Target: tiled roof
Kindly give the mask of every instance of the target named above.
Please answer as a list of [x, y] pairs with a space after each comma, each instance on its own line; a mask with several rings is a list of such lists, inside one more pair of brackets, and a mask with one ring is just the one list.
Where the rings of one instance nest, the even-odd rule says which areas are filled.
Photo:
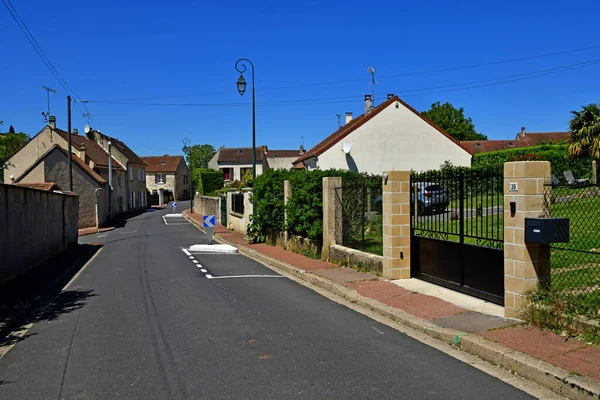
[[[297, 159], [294, 163], [295, 164], [315, 156], [319, 156], [334, 145], [339, 142], [351, 133], [363, 125], [382, 111], [391, 104], [397, 101], [424, 121], [456, 144], [460, 147], [462, 147], [459, 141], [458, 141], [416, 110], [403, 101], [398, 96], [394, 96], [375, 107], [369, 112], [361, 115], [355, 118], [343, 126], [315, 146]], [[465, 151], [469, 150], [463, 147]]]
[[471, 154], [475, 154], [479, 153], [496, 151], [514, 148], [527, 147], [528, 145], [525, 141], [521, 140], [481, 140], [479, 141], [461, 141], [462, 146], [468, 150]]
[[163, 156], [145, 156], [141, 158], [147, 164], [146, 171], [147, 173], [164, 172], [170, 172], [175, 173], [180, 163], [184, 161], [183, 156], [175, 156], [165, 155]]
[[531, 132], [533, 133], [526, 132], [525, 134], [519, 133], [517, 134], [516, 138], [526, 141], [530, 146], [533, 146], [541, 143], [542, 142], [554, 142], [559, 143], [559, 142], [568, 140], [572, 134], [569, 132]]
[[266, 158], [296, 158], [300, 156], [300, 151], [298, 150], [274, 150], [268, 149], [266, 153]]
[[42, 182], [40, 183], [18, 183], [15, 185], [34, 189], [42, 190], [46, 191], [50, 191], [54, 190], [58, 188], [58, 185], [54, 182]]
[[112, 144], [118, 151], [122, 153], [125, 158], [130, 162], [144, 166], [146, 165], [142, 159], [132, 150], [123, 142], [118, 139], [110, 137], [100, 132], [95, 131], [106, 140], [110, 140]]
[[[219, 153], [217, 161], [218, 162], [249, 163], [252, 163], [252, 147], [248, 148], [223, 148], [219, 149]], [[256, 162], [258, 163], [262, 162], [264, 149], [263, 146], [256, 146]]]
[[[76, 150], [80, 151], [82, 145], [85, 145], [85, 151], [86, 157], [92, 161], [97, 165], [107, 167], [108, 165], [108, 153], [99, 145], [93, 140], [91, 140], [84, 136], [76, 134], [72, 134], [72, 145]], [[68, 132], [55, 128], [52, 130], [61, 136], [64, 140], [68, 141]], [[116, 160], [112, 163], [113, 168], [121, 171], [125, 171]]]

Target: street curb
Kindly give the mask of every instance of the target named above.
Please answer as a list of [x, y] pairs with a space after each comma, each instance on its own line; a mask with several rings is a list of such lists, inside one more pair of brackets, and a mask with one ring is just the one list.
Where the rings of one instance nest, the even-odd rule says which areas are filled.
[[[595, 399], [600, 400], [600, 384], [588, 378], [570, 374], [570, 372], [521, 352], [502, 345], [477, 335], [438, 326], [431, 322], [384, 304], [376, 300], [362, 295], [355, 291], [328, 279], [298, 268], [249, 248], [231, 243], [216, 233], [213, 238], [221, 243], [229, 244], [238, 248], [239, 253], [297, 278], [302, 281], [328, 291], [359, 306], [373, 311], [387, 318], [446, 343], [492, 364], [499, 366], [515, 375], [523, 377], [570, 399]], [[198, 223], [184, 214], [185, 218], [201, 229]]]
[[88, 232], [86, 233], [78, 233], [78, 237], [81, 237], [89, 235], [107, 232], [111, 231], [115, 229], [115, 227], [110, 227], [108, 228], [98, 228], [97, 230]]

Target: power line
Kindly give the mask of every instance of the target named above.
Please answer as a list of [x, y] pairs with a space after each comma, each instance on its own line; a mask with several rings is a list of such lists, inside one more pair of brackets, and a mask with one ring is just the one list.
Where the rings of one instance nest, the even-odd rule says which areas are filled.
[[[572, 64], [551, 68], [513, 75], [490, 79], [424, 88], [398, 91], [402, 97], [406, 97], [436, 93], [451, 92], [496, 85], [524, 80], [594, 65], [600, 64], [600, 58], [579, 63]], [[350, 103], [359, 100], [361, 96], [342, 96], [337, 97], [302, 99], [257, 103], [258, 106], [309, 105], [320, 104], [329, 104]], [[95, 101], [99, 103], [125, 105], [156, 106], [181, 107], [230, 107], [235, 106], [248, 107], [247, 103], [160, 103], [105, 101]], [[424, 92], [420, 93], [415, 94], [415, 92]], [[440, 89], [449, 89], [447, 90], [438, 90]]]
[[[488, 62], [436, 69], [403, 73], [382, 76], [378, 79], [383, 79], [427, 74], [444, 72], [482, 67], [536, 59], [585, 51], [599, 49], [600, 45], [595, 45], [586, 47], [561, 51], [530, 56], [507, 59]], [[160, 96], [140, 98], [135, 98], [112, 100], [91, 100], [88, 102], [105, 102], [109, 103], [116, 102], [135, 102], [149, 100], [156, 100], [219, 95], [232, 93], [229, 91], [225, 92], [201, 93], [166, 96]], [[313, 83], [285, 86], [261, 88], [256, 90], [262, 92], [262, 91], [288, 89], [329, 85], [365, 81], [369, 78], [358, 78], [353, 79]]]

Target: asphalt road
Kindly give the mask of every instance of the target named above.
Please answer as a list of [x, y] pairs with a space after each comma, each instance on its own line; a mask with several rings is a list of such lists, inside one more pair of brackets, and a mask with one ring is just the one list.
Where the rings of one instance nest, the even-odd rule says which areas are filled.
[[33, 325], [24, 337], [0, 361], [0, 399], [374, 399], [425, 398], [453, 399], [516, 399], [529, 397], [525, 393], [464, 363], [320, 295], [241, 255], [186, 254], [183, 250], [194, 244], [206, 243], [206, 237], [185, 220], [166, 216], [167, 209], [142, 214], [127, 221], [126, 225], [109, 233], [82, 238], [89, 243], [104, 242], [106, 246], [51, 306], [53, 312]]

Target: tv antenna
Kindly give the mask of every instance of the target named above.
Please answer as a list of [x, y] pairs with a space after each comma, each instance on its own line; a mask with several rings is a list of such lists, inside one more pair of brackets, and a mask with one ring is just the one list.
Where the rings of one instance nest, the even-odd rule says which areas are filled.
[[43, 117], [44, 116], [46, 124], [48, 122], [48, 118], [50, 115], [50, 95], [49, 97], [50, 92], [56, 93], [56, 90], [48, 87], [46, 86], [42, 86], [47, 92], [47, 111], [46, 113], [42, 112]]
[[375, 80], [374, 75], [375, 77], [375, 71], [373, 67], [369, 66], [368, 68], [368, 72], [371, 74], [372, 80], [372, 97], [371, 108], [374, 108], [375, 102]]
[[336, 114], [337, 117], [338, 129], [341, 127], [341, 116], [340, 114]]

